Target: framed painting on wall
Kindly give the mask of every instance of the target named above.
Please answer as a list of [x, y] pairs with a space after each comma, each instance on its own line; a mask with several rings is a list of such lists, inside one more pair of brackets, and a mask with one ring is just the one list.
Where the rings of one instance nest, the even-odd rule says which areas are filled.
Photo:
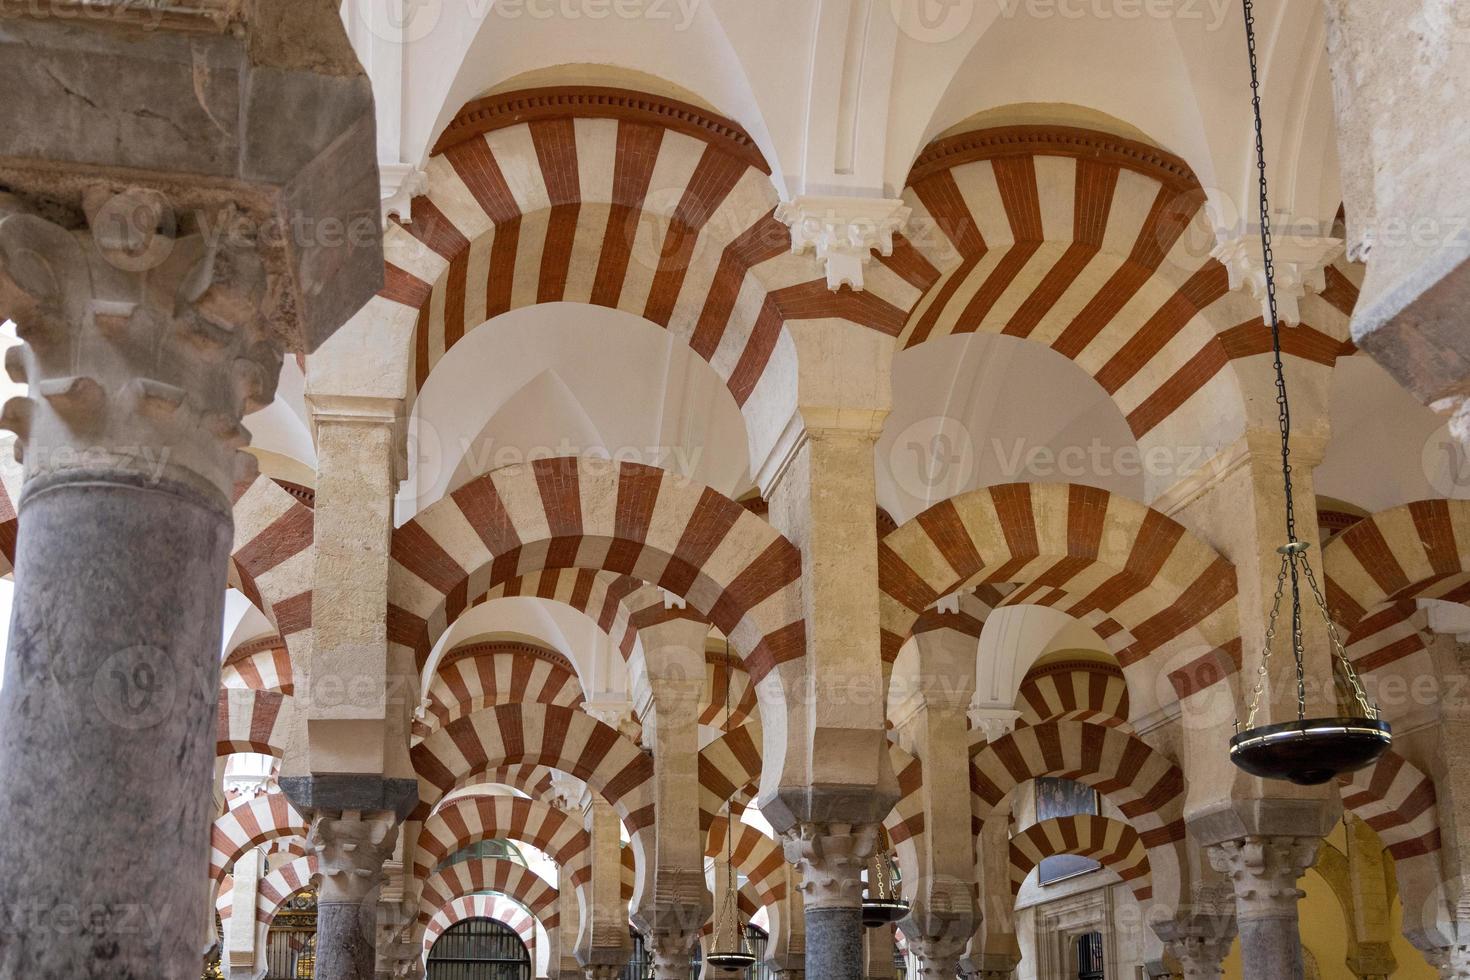
[[[1077, 815], [1095, 815], [1099, 813], [1098, 793], [1086, 785], [1073, 780], [1051, 777], [1039, 777], [1035, 781], [1037, 821]], [[1039, 884], [1048, 885], [1099, 869], [1101, 865], [1093, 859], [1072, 855], [1055, 855], [1042, 860], [1037, 870]]]

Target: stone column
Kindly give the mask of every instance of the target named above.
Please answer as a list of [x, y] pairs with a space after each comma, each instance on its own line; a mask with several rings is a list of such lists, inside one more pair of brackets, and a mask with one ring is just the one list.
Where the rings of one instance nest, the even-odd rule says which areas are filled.
[[[5, 359], [8, 373], [29, 385], [29, 397], [11, 401], [0, 418], [25, 454], [13, 615], [0, 714], [0, 867], [0, 974], [8, 976], [193, 976], [201, 968], [216, 694], [233, 486], [249, 473], [236, 454], [249, 440], [241, 418], [271, 402], [283, 352], [313, 350], [380, 287], [382, 273], [371, 91], [330, 3], [302, 3], [269, 10], [256, 4], [149, 5], [102, 3], [82, 18], [73, 5], [44, 0], [0, 11], [0, 58], [9, 76], [0, 114], [0, 315], [15, 318], [24, 344]], [[86, 846], [51, 848], [61, 826]]]
[[1235, 892], [1237, 925], [1241, 946], [1243, 980], [1301, 980], [1303, 973], [1297, 902], [1303, 893], [1296, 882], [1313, 862], [1321, 835], [1306, 836], [1270, 836], [1254, 835], [1209, 846], [1211, 865], [1231, 880]]
[[[23, 344], [7, 353], [6, 368], [31, 394], [6, 403], [0, 424], [17, 434], [16, 451], [25, 464], [10, 641], [0, 705], [0, 818], [6, 830], [0, 837], [0, 907], [5, 919], [0, 973], [19, 976], [184, 975], [199, 970], [207, 885], [202, 874], [213, 811], [214, 731], [226, 569], [232, 541], [231, 489], [249, 469], [238, 450], [249, 440], [240, 419], [272, 399], [284, 347], [253, 312], [265, 283], [243, 256], [221, 257], [198, 235], [157, 242], [167, 258], [148, 268], [129, 268], [130, 230], [101, 223], [116, 201], [156, 219], [165, 208], [159, 195], [138, 193], [119, 199], [90, 196], [88, 214], [100, 223], [67, 229], [20, 210], [17, 200], [0, 196], [0, 313], [15, 317]], [[47, 848], [61, 826], [86, 846]], [[87, 922], [58, 932], [53, 922]]]
[[392, 853], [397, 835], [398, 815], [390, 811], [369, 812], [318, 810], [310, 822], [309, 841], [317, 853], [321, 875], [318, 899], [315, 976], [320, 980], [373, 980], [376, 968], [377, 894], [383, 880], [383, 864]]
[[769, 913], [769, 928], [766, 960], [774, 980], [805, 980], [805, 936], [803, 900], [799, 872], [788, 865], [784, 870], [787, 883], [786, 895]]
[[914, 880], [904, 888], [911, 900], [910, 912], [900, 926], [917, 961], [917, 975], [936, 980], [952, 980], [977, 920], [974, 895], [975, 848], [969, 808], [954, 805], [956, 800], [967, 799], [970, 792], [966, 711], [975, 690], [976, 639], [949, 628], [923, 632], [917, 636], [919, 672], [917, 688], [895, 709], [901, 744], [923, 761], [924, 780], [921, 791], [925, 828], [916, 868], [904, 870]]
[[959, 963], [960, 976], [968, 980], [1010, 980], [1021, 957], [1014, 924], [1014, 900], [1009, 887], [1009, 836], [1006, 817], [998, 814], [986, 823], [976, 841], [976, 878], [981, 901], [976, 916], [976, 928]]
[[654, 952], [657, 980], [688, 980], [693, 944], [714, 907], [704, 880], [704, 839], [699, 827], [698, 722], [700, 700], [705, 684], [705, 642], [710, 626], [699, 620], [675, 619], [639, 630], [642, 662], [630, 664], [645, 742], [653, 751], [655, 790], [654, 854], [644, 859], [653, 866], [643, 870], [632, 919]]
[[1463, 188], [1470, 173], [1470, 126], [1463, 94], [1470, 85], [1470, 61], [1463, 56], [1470, 30], [1462, 5], [1435, 0], [1324, 0], [1350, 257], [1363, 262], [1371, 254], [1351, 330], [1356, 343], [1425, 403], [1455, 416], [1452, 426], [1463, 441], [1467, 435], [1466, 399], [1470, 342], [1461, 326], [1470, 291], [1470, 236], [1467, 232]]
[[575, 980], [582, 975], [580, 966], [574, 956], [575, 942], [579, 932], [581, 913], [576, 888], [572, 882], [569, 870], [565, 865], [558, 865], [558, 901], [559, 925], [553, 937], [549, 974], [556, 980]]
[[582, 800], [585, 827], [591, 838], [591, 881], [589, 890], [591, 905], [581, 924], [576, 946], [576, 958], [588, 980], [618, 977], [631, 955], [632, 949], [627, 905], [621, 896], [621, 823], [612, 806], [589, 789]]
[[787, 857], [800, 862], [806, 899], [807, 975], [823, 980], [856, 980], [862, 967], [859, 874], [873, 848], [875, 828], [900, 795], [887, 750], [885, 677], [879, 641], [874, 446], [891, 404], [892, 340], [846, 320], [811, 320], [787, 325], [798, 349], [798, 408], [780, 444], [762, 467], [757, 480], [769, 502], [769, 518], [802, 552], [801, 592], [807, 643], [805, 659], [784, 663], [758, 684], [763, 710], [782, 717], [763, 717], [764, 765], [759, 804], [773, 828], [787, 840]]
[[1180, 968], [1178, 975], [1185, 980], [1219, 980], [1223, 975], [1223, 961], [1228, 954], [1234, 939], [1234, 935], [1220, 936], [1190, 935], [1164, 944], [1166, 949], [1178, 963]]
[[232, 914], [225, 926], [219, 963], [229, 980], [254, 980], [257, 974], [256, 962], [262, 952], [257, 945], [258, 932], [254, 914], [260, 882], [265, 872], [264, 852], [257, 848], [245, 853], [236, 860], [232, 874], [233, 883], [230, 894]]
[[784, 836], [786, 858], [796, 865], [801, 877], [806, 941], [806, 972], [809, 976], [847, 980], [860, 980], [864, 964], [863, 928], [861, 922], [862, 874], [876, 846], [877, 824], [852, 825], [835, 823], [826, 825], [806, 824]]
[[[1184, 754], [1180, 767], [1190, 774], [1185, 810], [1191, 837], [1210, 854], [1210, 863], [1231, 879], [1247, 980], [1295, 980], [1302, 970], [1296, 915], [1297, 877], [1311, 864], [1319, 839], [1331, 830], [1342, 808], [1336, 784], [1307, 787], [1249, 776], [1230, 762], [1227, 748], [1237, 717], [1242, 728], [1249, 722], [1247, 701], [1256, 684], [1281, 558], [1276, 549], [1285, 542], [1285, 497], [1281, 483], [1280, 432], [1274, 420], [1251, 429], [1219, 462], [1167, 493], [1165, 500], [1186, 499], [1171, 515], [1207, 541], [1236, 566], [1238, 590], [1236, 606], [1242, 638], [1238, 702], [1224, 683], [1185, 695], [1181, 708]], [[1297, 535], [1312, 546], [1308, 554], [1319, 583], [1324, 582], [1312, 475], [1327, 439], [1325, 373], [1293, 359], [1288, 365], [1293, 410], [1292, 461]], [[1324, 620], [1304, 580], [1301, 598], [1307, 718], [1338, 716], [1332, 654]], [[1295, 721], [1298, 713], [1296, 674], [1289, 639], [1291, 630], [1289, 598], [1283, 598], [1274, 646], [1253, 726]], [[1261, 409], [1275, 404], [1265, 399], [1268, 377], [1252, 375]], [[1211, 651], [1183, 648], [1174, 663], [1205, 659]]]

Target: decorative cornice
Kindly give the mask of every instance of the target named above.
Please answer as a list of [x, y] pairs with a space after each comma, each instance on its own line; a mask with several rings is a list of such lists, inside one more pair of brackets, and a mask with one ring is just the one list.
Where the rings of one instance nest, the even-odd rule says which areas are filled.
[[559, 652], [527, 642], [503, 640], [466, 643], [452, 648], [442, 658], [436, 669], [436, 673], [460, 660], [497, 655], [513, 655], [526, 656], [544, 661], [571, 674], [574, 678], [578, 676], [574, 666]]
[[1198, 179], [1190, 167], [1181, 157], [1142, 142], [1083, 128], [1059, 126], [1006, 126], [973, 131], [938, 140], [926, 147], [913, 164], [906, 183], [912, 185], [940, 172], [972, 162], [1008, 157], [1041, 155], [1089, 159], [1122, 167], [1152, 178], [1180, 193], [1202, 192]]
[[273, 482], [295, 498], [306, 507], [314, 509], [315, 501], [315, 489], [304, 485], [274, 477]]
[[684, 102], [632, 90], [594, 86], [556, 86], [496, 94], [469, 102], [450, 122], [431, 151], [436, 155], [466, 140], [499, 129], [540, 120], [574, 118], [604, 118], [647, 124], [669, 129], [697, 138], [769, 175], [772, 171], [752, 137], [736, 122]]
[[1122, 669], [1116, 665], [1099, 661], [1081, 660], [1066, 660], [1031, 668], [1025, 675], [1022, 681], [1022, 686], [1043, 676], [1081, 671], [1096, 673], [1120, 678], [1124, 676]]
[[258, 653], [275, 650], [284, 650], [288, 647], [279, 635], [271, 635], [253, 639], [240, 644], [230, 652], [222, 663], [222, 667], [230, 666]]

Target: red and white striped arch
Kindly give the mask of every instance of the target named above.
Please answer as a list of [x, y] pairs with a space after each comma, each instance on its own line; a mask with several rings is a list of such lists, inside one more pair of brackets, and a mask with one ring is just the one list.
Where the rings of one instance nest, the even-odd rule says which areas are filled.
[[528, 910], [511, 899], [498, 895], [473, 895], [457, 899], [442, 908], [431, 918], [423, 932], [422, 948], [425, 961], [440, 935], [454, 925], [474, 918], [493, 919], [511, 928], [526, 946], [528, 954], [533, 964], [537, 961], [536, 936], [536, 920]]
[[1185, 784], [1180, 768], [1129, 732], [1085, 722], [1050, 721], [1020, 729], [989, 743], [977, 732], [971, 746], [972, 813], [976, 831], [1021, 782], [1043, 776], [1068, 778], [1091, 786], [1117, 807], [1139, 832], [1148, 849], [1185, 838], [1183, 811]]
[[[280, 909], [292, 896], [316, 884], [319, 879], [318, 857], [314, 854], [297, 858], [284, 864], [260, 879], [256, 894], [255, 920], [258, 926], [267, 927]], [[222, 922], [226, 922], [234, 915], [232, 880], [227, 878], [216, 901], [216, 910], [219, 914]]]
[[[906, 242], [884, 263], [929, 286], [907, 320], [898, 340], [904, 349], [937, 337], [976, 332], [1002, 333], [1042, 343], [1080, 365], [1111, 395], [1136, 437], [1145, 442], [1190, 401], [1201, 407], [1192, 429], [1206, 422], [1222, 446], [1240, 434], [1246, 401], [1229, 364], [1270, 349], [1258, 303], [1231, 289], [1226, 268], [1210, 254], [1217, 240], [1204, 206], [1205, 193], [1184, 161], [1154, 147], [1100, 132], [1056, 126], [1013, 126], [960, 134], [934, 142], [916, 161], [903, 196], [914, 210]], [[1305, 323], [1289, 331], [1287, 354], [1331, 367], [1343, 347], [1348, 317], [1332, 302], [1309, 296], [1301, 306]]]
[[[527, 843], [546, 853], [556, 864], [585, 869], [590, 839], [579, 821], [566, 812], [539, 801], [507, 796], [475, 794], [457, 797], [448, 801], [423, 822], [417, 833], [413, 872], [416, 879], [427, 879], [437, 864], [460, 849], [482, 840], [505, 839]], [[579, 886], [587, 882], [584, 872], [580, 881], [573, 874], [573, 883]]]
[[971, 746], [972, 827], [976, 836], [1021, 783], [1043, 776], [1068, 778], [1091, 786], [1121, 811], [1149, 856], [1152, 890], [1148, 898], [1170, 908], [1188, 892], [1190, 870], [1184, 817], [1185, 783], [1180, 767], [1133, 735], [1118, 728], [1077, 721], [1049, 721], [1019, 729], [988, 744], [977, 732]]
[[[737, 821], [734, 839], [730, 842], [732, 862], [738, 873], [746, 876], [753, 895], [761, 906], [775, 905], [787, 896], [786, 860], [782, 848], [767, 835], [741, 821]], [[729, 819], [722, 815], [712, 823], [706, 843], [705, 856], [709, 858], [723, 858], [727, 852], [727, 835], [730, 825]]]
[[241, 854], [268, 841], [291, 836], [306, 837], [308, 824], [280, 791], [272, 791], [253, 798], [230, 809], [214, 821], [211, 832], [210, 879], [217, 885]]
[[1404, 912], [1404, 934], [1431, 937], [1437, 931], [1446, 941], [1453, 936], [1453, 915], [1443, 886], [1442, 845], [1435, 786], [1430, 776], [1390, 749], [1369, 767], [1339, 779], [1343, 805], [1376, 832], [1394, 861], [1394, 872]]
[[[728, 732], [744, 725], [755, 718], [758, 707], [756, 688], [739, 662], [732, 656], [728, 665], [723, 652], [706, 650], [705, 681], [699, 708], [698, 724], [720, 728]], [[726, 712], [727, 698], [729, 706], [728, 716]]]
[[784, 321], [809, 317], [843, 317], [895, 335], [920, 290], [879, 266], [864, 292], [829, 293], [820, 263], [791, 253], [789, 230], [773, 216], [778, 199], [763, 160], [739, 125], [682, 103], [619, 89], [560, 88], [513, 92], [472, 102], [452, 121], [427, 164], [429, 193], [413, 199], [411, 224], [391, 223], [385, 235], [385, 287], [372, 302], [374, 315], [415, 329], [414, 388], [420, 389], [434, 366], [465, 334], [501, 313], [537, 303], [568, 301], [618, 308], [664, 327], [708, 361], [750, 419], [758, 419], [762, 377], [780, 350]]
[[1016, 722], [1017, 728], [1049, 721], [1086, 721], [1109, 727], [1127, 727], [1129, 704], [1127, 685], [1121, 670], [1111, 664], [1089, 661], [1064, 661], [1030, 669], [1023, 680], [1018, 693], [1017, 706], [1021, 712]]
[[235, 536], [228, 581], [266, 615], [289, 649], [296, 649], [309, 635], [314, 564], [312, 510], [270, 478], [261, 476], [237, 491], [234, 507]]
[[757, 724], [752, 723], [737, 727], [711, 742], [700, 751], [697, 763], [699, 787], [699, 816], [701, 832], [708, 834], [730, 799], [759, 780], [761, 771], [761, 730]]
[[419, 780], [419, 802], [414, 816], [421, 821], [444, 795], [470, 779], [509, 764], [534, 763], [557, 769], [582, 779], [616, 810], [636, 843], [653, 822], [652, 761], [628, 738], [581, 711], [553, 705], [507, 704], [474, 712], [438, 730], [410, 751]]
[[559, 926], [558, 889], [524, 865], [505, 859], [479, 859], [457, 862], [432, 875], [424, 882], [419, 899], [418, 929], [424, 929], [435, 914], [452, 901], [476, 893], [489, 891], [505, 895], [527, 908], [547, 930]]
[[221, 687], [228, 689], [244, 688], [288, 695], [294, 694], [294, 677], [289, 653], [283, 640], [278, 635], [249, 641], [233, 649], [221, 665]]
[[575, 708], [584, 701], [584, 692], [572, 666], [557, 653], [528, 643], [493, 641], [467, 644], [450, 651], [441, 662], [430, 683], [426, 694], [423, 719], [414, 721], [414, 735], [421, 739], [447, 724], [483, 708], [504, 704], [539, 703]]
[[1106, 640], [1135, 688], [1153, 692], [1158, 666], [1148, 658], [1175, 639], [1192, 634], [1206, 650], [1221, 647], [1238, 637], [1234, 600], [1237, 586], [1234, 566], [1177, 522], [1137, 502], [1097, 488], [1063, 484], [1009, 484], [971, 491], [938, 503], [883, 537], [879, 543], [880, 618], [884, 656], [891, 661], [911, 632], [918, 617], [941, 597], [974, 585], [1016, 584], [1003, 600], [1008, 604], [1044, 603], [1071, 614]]
[[1428, 656], [1415, 601], [1422, 598], [1464, 603], [1470, 600], [1470, 501], [1433, 499], [1416, 501], [1368, 516], [1336, 536], [1324, 547], [1322, 560], [1327, 606], [1343, 631], [1350, 655], [1361, 672], [1369, 674], [1389, 669], [1406, 676], [1433, 676], [1435, 672]]
[[240, 752], [258, 753], [280, 758], [284, 755], [295, 709], [295, 699], [277, 692], [224, 687], [220, 692], [217, 710], [217, 756]]
[[805, 640], [799, 593], [800, 555], [794, 545], [763, 520], [717, 492], [650, 466], [593, 459], [560, 457], [496, 470], [459, 488], [395, 530], [391, 542], [388, 624], [390, 641], [413, 651], [421, 670], [439, 636], [466, 607], [469, 595], [481, 595], [501, 582], [548, 568], [589, 568], [629, 575], [677, 594], [730, 638], [753, 678], [759, 680], [777, 664], [804, 656]]
[[1013, 897], [1018, 894], [1029, 873], [1045, 858], [1058, 855], [1074, 855], [1091, 858], [1118, 874], [1119, 878], [1130, 885], [1135, 897], [1141, 902], [1151, 900], [1153, 891], [1152, 878], [1148, 855], [1137, 832], [1123, 822], [1096, 815], [1080, 815], [1050, 819], [1036, 823], [1011, 837], [1009, 849], [1010, 884]]
[[637, 638], [637, 627], [631, 623], [633, 611], [627, 607], [627, 599], [644, 587], [644, 583], [630, 576], [584, 568], [547, 568], [527, 575], [514, 577], [492, 587], [484, 595], [470, 603], [471, 608], [500, 598], [515, 597], [534, 597], [562, 603], [582, 612], [595, 622], [601, 630], [611, 638], [626, 660], [631, 654]]

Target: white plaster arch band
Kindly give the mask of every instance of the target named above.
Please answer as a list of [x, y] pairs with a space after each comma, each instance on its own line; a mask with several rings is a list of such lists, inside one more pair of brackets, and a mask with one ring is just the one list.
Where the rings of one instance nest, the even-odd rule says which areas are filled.
[[[904, 246], [883, 260], [926, 289], [898, 336], [901, 349], [948, 334], [981, 331], [1020, 336], [1048, 346], [1078, 363], [1111, 395], [1142, 447], [1174, 428], [1173, 441], [1204, 439], [1214, 450], [1228, 445], [1244, 431], [1246, 403], [1231, 362], [1269, 350], [1269, 336], [1257, 303], [1230, 287], [1228, 271], [1211, 253], [1216, 239], [1204, 206], [1206, 194], [1184, 160], [1147, 144], [1085, 129], [1059, 126], [1011, 126], [970, 132], [938, 140], [923, 151], [910, 172], [904, 198], [914, 211]], [[1307, 300], [1302, 311], [1309, 321], [1292, 330], [1286, 354], [1329, 366], [1348, 349], [1337, 337], [1346, 336], [1346, 318], [1336, 306]], [[1202, 407], [1180, 429], [1169, 421], [1190, 401]]]
[[1148, 855], [1137, 832], [1125, 823], [1098, 815], [1080, 815], [1049, 819], [1036, 823], [1012, 836], [1009, 844], [1010, 884], [1012, 896], [1017, 896], [1030, 872], [1045, 858], [1058, 855], [1073, 855], [1091, 858], [1118, 874], [1119, 878], [1129, 885], [1136, 899], [1142, 903], [1150, 902], [1153, 892], [1152, 877]]
[[467, 605], [469, 595], [481, 595], [500, 582], [547, 568], [593, 568], [629, 575], [677, 594], [728, 636], [755, 682], [781, 663], [805, 656], [805, 633], [799, 597], [800, 555], [794, 545], [762, 519], [717, 492], [650, 466], [584, 458], [558, 457], [496, 470], [464, 485], [395, 530], [391, 542], [388, 624], [390, 642], [412, 651], [421, 667], [439, 636]]
[[1234, 566], [1177, 522], [1140, 503], [1096, 488], [1064, 484], [1010, 484], [974, 490], [938, 503], [882, 538], [879, 543], [880, 624], [885, 660], [895, 658], [919, 617], [942, 597], [973, 585], [1017, 585], [1006, 597], [1041, 598], [1090, 627], [1112, 647], [1133, 694], [1156, 698], [1159, 675], [1166, 672], [1161, 654], [1189, 640], [1191, 661], [1167, 672], [1175, 696], [1182, 699], [1224, 679], [1222, 660], [1233, 672], [1236, 662], [1217, 653], [1239, 640], [1235, 606], [1237, 584]]

